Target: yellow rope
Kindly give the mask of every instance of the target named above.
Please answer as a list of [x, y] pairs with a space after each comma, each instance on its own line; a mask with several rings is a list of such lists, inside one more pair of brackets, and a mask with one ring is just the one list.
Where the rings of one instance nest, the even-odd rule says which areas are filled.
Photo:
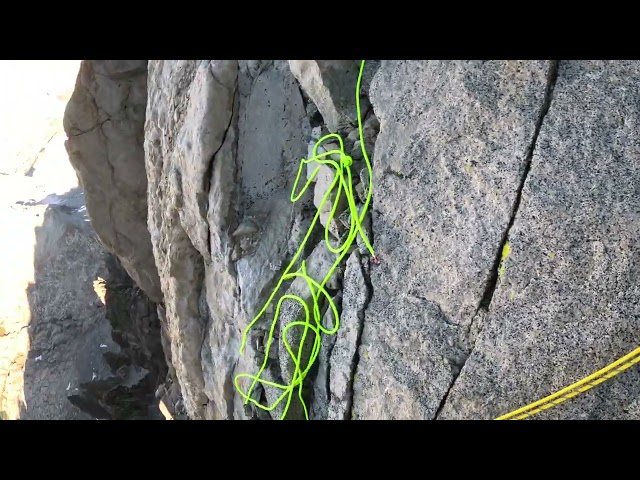
[[[366, 201], [359, 213], [357, 208], [353, 189], [351, 167], [353, 159], [345, 153], [342, 138], [336, 134], [329, 134], [319, 139], [314, 146], [311, 158], [301, 160], [291, 195], [291, 202], [297, 202], [311, 185], [323, 164], [336, 170], [334, 177], [300, 246], [265, 304], [244, 331], [239, 355], [243, 355], [249, 331], [264, 315], [284, 282], [300, 277], [306, 282], [310, 292], [312, 305], [311, 311], [305, 300], [299, 296], [288, 294], [284, 295], [278, 300], [265, 347], [265, 357], [259, 370], [255, 375], [242, 373], [234, 378], [235, 387], [247, 404], [251, 402], [262, 410], [271, 411], [286, 398], [286, 404], [280, 419], [285, 419], [296, 387], [304, 410], [305, 418], [309, 418], [307, 408], [302, 397], [302, 388], [304, 379], [312, 367], [320, 350], [321, 332], [327, 335], [335, 334], [339, 327], [339, 318], [337, 308], [324, 287], [345, 257], [350, 251], [358, 233], [374, 260], [377, 261], [374, 251], [361, 225], [370, 205], [372, 193], [372, 168], [365, 147], [360, 106], [360, 87], [365, 61], [361, 62], [356, 88], [356, 104], [360, 142], [369, 177], [369, 183]], [[291, 322], [282, 329], [281, 336], [282, 342], [295, 366], [290, 384], [281, 384], [269, 381], [261, 377], [267, 365], [271, 345], [274, 340], [274, 333], [277, 326], [282, 305], [285, 300], [298, 302], [305, 311], [305, 319]], [[292, 271], [301, 255], [325, 205], [337, 186], [337, 190], [325, 230], [325, 244], [330, 251], [338, 256], [325, 277], [320, 283], [307, 275], [305, 261], [302, 261], [298, 269]], [[330, 243], [329, 228], [338, 207], [340, 198], [343, 193], [346, 197], [350, 214], [350, 226], [347, 237], [342, 245], [335, 247]], [[282, 390], [282, 394], [269, 407], [250, 397], [257, 383]], [[330, 330], [323, 327], [321, 321], [320, 300], [322, 295], [326, 299], [335, 319], [335, 325]], [[286, 338], [288, 330], [295, 327], [304, 328], [296, 354]], [[303, 348], [309, 330], [314, 333], [314, 341], [309, 360], [304, 369], [301, 363]], [[300, 191], [296, 194], [299, 182], [307, 165], [312, 162], [317, 162], [317, 166]], [[321, 144], [333, 138], [339, 142], [339, 149], [317, 154], [318, 149]], [[239, 384], [241, 378], [251, 379], [251, 385], [245, 393]], [[340, 155], [339, 163], [330, 158], [334, 155]]]
[[526, 418], [546, 410], [567, 400], [583, 393], [626, 370], [635, 364], [640, 362], [640, 346], [628, 354], [600, 370], [569, 386], [560, 390], [553, 394], [509, 413], [496, 418], [496, 420], [504, 420], [511, 419], [518, 420]]

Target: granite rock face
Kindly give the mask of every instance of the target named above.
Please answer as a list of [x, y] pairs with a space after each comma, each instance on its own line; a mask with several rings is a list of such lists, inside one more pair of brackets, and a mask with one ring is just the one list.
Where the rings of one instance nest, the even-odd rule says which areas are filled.
[[156, 302], [162, 301], [160, 282], [154, 260], [147, 224], [147, 188], [143, 145], [146, 99], [147, 60], [84, 60], [81, 65], [75, 88], [65, 111], [64, 126], [68, 138], [66, 142], [69, 159], [75, 170], [86, 194], [87, 208], [92, 219], [93, 225], [103, 244], [120, 259], [125, 269], [142, 289]]
[[545, 101], [545, 93], [552, 64], [548, 62], [446, 62], [383, 61], [371, 85], [371, 98], [380, 126], [374, 165], [374, 187], [373, 229], [376, 251], [382, 262], [371, 269], [372, 299], [366, 311], [353, 404], [355, 418], [434, 419], [441, 402], [472, 348], [477, 316], [494, 273], [496, 257], [509, 222]]
[[[640, 268], [640, 143], [637, 127], [640, 117], [637, 100], [640, 96], [640, 67], [637, 62], [601, 61], [560, 61], [550, 109], [544, 119], [522, 195], [522, 200], [507, 240], [510, 246], [483, 330], [442, 411], [442, 418], [489, 418], [500, 415], [548, 395], [604, 367], [640, 345], [640, 290], [637, 279]], [[640, 419], [640, 371], [635, 367], [588, 392], [538, 415], [542, 419]]]
[[[163, 326], [166, 356], [180, 389], [190, 419], [273, 419], [283, 416], [284, 403], [269, 412], [244, 403], [233, 382], [238, 373], [255, 374], [265, 361], [264, 379], [283, 385], [295, 378], [294, 364], [282, 345], [282, 337], [297, 345], [302, 339], [297, 329], [282, 331], [287, 324], [305, 319], [303, 303], [291, 301], [285, 305], [271, 345], [266, 344], [276, 302], [262, 310], [281, 276], [299, 250], [311, 277], [320, 282], [335, 257], [325, 250], [324, 239], [343, 240], [350, 225], [349, 201], [328, 195], [337, 205], [335, 218], [329, 222], [330, 208], [320, 203], [336, 174], [324, 165], [299, 202], [291, 203], [290, 195], [301, 157], [309, 158], [316, 140], [328, 132], [340, 132], [350, 163], [355, 208], [360, 212], [372, 187], [374, 199], [363, 226], [380, 259], [372, 259], [362, 239], [358, 238], [329, 282], [326, 293], [337, 302], [341, 325], [336, 335], [321, 335], [318, 364], [304, 381], [304, 397], [311, 419], [406, 419], [493, 418], [545, 396], [610, 363], [640, 344], [638, 300], [640, 188], [637, 129], [638, 68], [635, 62], [516, 61], [367, 61], [360, 93], [364, 136], [358, 135], [355, 103], [359, 61], [202, 60], [149, 62], [144, 142], [149, 234], [164, 305], [157, 310]], [[539, 418], [640, 418], [637, 369], [632, 369], [592, 391], [544, 413]], [[308, 307], [312, 298], [303, 281], [299, 279], [280, 286], [279, 294], [296, 294]], [[251, 398], [269, 406], [282, 394], [278, 387], [258, 385]], [[304, 410], [295, 394], [285, 419], [304, 418]], [[245, 328], [261, 310], [264, 314], [248, 335], [244, 355], [239, 354]], [[336, 322], [322, 299], [318, 309], [326, 329]], [[374, 165], [371, 185], [362, 147]], [[317, 164], [307, 165], [301, 179], [308, 181]], [[333, 151], [338, 142], [333, 138], [322, 148]], [[308, 356], [312, 342], [301, 350]], [[252, 382], [240, 380], [243, 390]]]

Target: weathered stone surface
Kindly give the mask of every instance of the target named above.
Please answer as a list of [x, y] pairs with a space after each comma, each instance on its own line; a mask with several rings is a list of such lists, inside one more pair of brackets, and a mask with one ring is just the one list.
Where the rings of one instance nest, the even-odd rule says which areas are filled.
[[[329, 131], [334, 132], [357, 123], [357, 118], [355, 98], [355, 86], [358, 78], [359, 64], [351, 60], [290, 60], [289, 64], [292, 72], [319, 110]], [[364, 97], [361, 101], [361, 108], [364, 116], [368, 108], [368, 101]]]
[[[635, 136], [638, 69], [633, 62], [561, 62], [556, 85], [554, 61], [492, 62], [384, 61], [367, 63], [363, 80], [364, 145], [374, 165], [372, 214], [363, 226], [381, 259], [379, 266], [370, 261], [364, 243], [359, 238], [345, 268], [328, 285], [342, 310], [340, 331], [335, 336], [323, 336], [317, 365], [305, 381], [305, 398], [312, 419], [491, 418], [533, 401], [603, 366], [638, 345], [638, 267], [639, 177]], [[281, 418], [284, 402], [270, 413], [244, 404], [232, 381], [238, 373], [255, 374], [268, 355], [264, 379], [286, 385], [293, 376], [293, 364], [282, 344], [284, 326], [302, 318], [303, 307], [286, 301], [273, 346], [265, 346], [265, 330], [272, 320], [277, 296], [249, 336], [244, 355], [238, 355], [243, 330], [260, 311], [303, 240], [333, 174], [325, 170], [297, 204], [289, 200], [299, 161], [327, 129], [346, 135], [345, 147], [355, 160], [352, 169], [358, 199], [365, 201], [369, 181], [356, 129], [354, 88], [360, 61], [253, 61], [150, 61], [145, 137], [149, 229], [166, 305], [158, 307], [166, 353], [178, 382], [158, 389], [156, 395], [172, 417], [185, 408], [191, 418], [234, 419]], [[613, 381], [540, 416], [544, 418], [639, 418], [638, 375], [633, 368]], [[326, 207], [301, 254], [312, 277], [321, 279], [334, 258], [322, 241], [328, 214]], [[283, 391], [258, 385], [251, 397], [270, 406]], [[75, 401], [94, 415], [113, 415], [101, 403], [80, 395]], [[120, 371], [122, 385], [144, 382], [146, 367]], [[280, 294], [295, 293], [311, 303], [305, 283], [300, 279], [280, 287]], [[287, 419], [304, 418], [303, 407], [295, 391]], [[330, 228], [337, 238], [350, 223], [344, 211]], [[287, 333], [290, 344], [300, 343], [300, 328]], [[334, 322], [321, 304], [325, 326]], [[54, 204], [60, 199], [51, 195], [42, 200]], [[307, 179], [316, 165], [306, 167]], [[370, 92], [375, 113], [366, 99]], [[29, 198], [22, 206], [39, 203]]]
[[474, 341], [467, 334], [490, 279], [503, 234], [506, 230], [537, 123], [543, 108], [550, 62], [383, 61], [371, 84], [371, 101], [381, 125], [377, 141], [374, 167], [373, 238], [382, 263], [371, 268], [373, 296], [366, 312], [357, 376], [354, 386], [353, 412], [357, 418], [433, 418]]
[[[257, 217], [262, 228], [254, 248], [236, 262], [237, 280], [240, 293], [236, 328], [243, 330], [263, 307], [284, 270], [296, 253], [310, 224], [311, 192], [295, 203], [291, 203], [290, 196], [300, 160], [305, 156], [311, 128], [306, 116], [302, 97], [286, 61], [262, 60], [256, 75], [250, 75], [245, 61], [241, 61], [238, 87], [240, 96], [238, 130], [237, 170], [241, 187], [238, 197], [238, 219]], [[257, 369], [252, 363], [250, 351], [238, 359], [239, 334], [235, 343], [230, 348], [236, 363], [233, 375], [241, 373], [256, 373]], [[242, 418], [240, 395], [234, 394], [234, 418]], [[267, 315], [263, 323], [270, 322], [271, 316]], [[277, 418], [278, 411], [273, 411], [270, 416]], [[258, 415], [262, 419], [265, 413], [259, 410]], [[279, 367], [274, 374], [278, 382]], [[308, 246], [303, 257], [311, 250]]]
[[[321, 342], [320, 349], [317, 360], [317, 367], [313, 384], [313, 397], [311, 405], [310, 419], [315, 420], [327, 420], [329, 412], [329, 405], [331, 396], [330, 389], [330, 383], [331, 369], [330, 360], [333, 348], [336, 342], [336, 334], [329, 335], [321, 332]], [[336, 324], [332, 308], [327, 308], [322, 320], [322, 324], [325, 329], [330, 330], [334, 328]], [[339, 292], [332, 300], [336, 307], [339, 316], [341, 315], [342, 305], [342, 292]]]
[[143, 143], [146, 101], [147, 60], [86, 60], [82, 62], [75, 89], [65, 111], [64, 120], [65, 131], [68, 137], [66, 144], [70, 160], [77, 173], [86, 195], [87, 207], [95, 229], [104, 245], [121, 259], [123, 266], [141, 288], [157, 303], [162, 299], [158, 274], [154, 261], [147, 224], [147, 183], [145, 169]]
[[[216, 163], [215, 155], [221, 151], [225, 154], [224, 144], [234, 111], [237, 61], [154, 61], [149, 63], [149, 86], [145, 134], [146, 167], [149, 185], [149, 215], [148, 224], [165, 300], [167, 331], [171, 344], [171, 357], [184, 397], [187, 411], [192, 418], [203, 418], [208, 399], [205, 394], [201, 353], [208, 316], [204, 289], [205, 264], [211, 264], [211, 243], [208, 216], [212, 205], [219, 206], [216, 198], [208, 198], [213, 175], [226, 176], [229, 169], [224, 158]], [[234, 296], [235, 284], [222, 277], [224, 283], [217, 285], [226, 295]], [[231, 205], [226, 205], [213, 213], [223, 219], [227, 218]], [[234, 186], [227, 181], [217, 194], [218, 198]]]
[[328, 414], [328, 420], [345, 420], [350, 419], [352, 405], [354, 377], [358, 361], [357, 355], [363, 324], [365, 307], [370, 296], [370, 292], [366, 283], [359, 252], [354, 251], [346, 262], [344, 277], [344, 288], [339, 330], [336, 335], [335, 343], [331, 351], [330, 362], [330, 400]]
[[[493, 418], [542, 398], [596, 371], [640, 345], [640, 291], [637, 280], [640, 269], [640, 141], [638, 135], [640, 86], [640, 68], [636, 62], [606, 61], [561, 61], [550, 108], [542, 126], [518, 211], [508, 239], [511, 249], [490, 307], [490, 314], [470, 356], [442, 411], [442, 418]], [[640, 419], [640, 370], [632, 368], [594, 389], [534, 417], [543, 419]]]
[[145, 144], [149, 189], [149, 227], [165, 298], [167, 334], [171, 344], [171, 355], [182, 390], [187, 411], [191, 418], [246, 418], [242, 398], [235, 391], [233, 380], [238, 373], [255, 373], [255, 346], [249, 341], [244, 357], [239, 356], [242, 331], [263, 306], [281, 273], [295, 253], [308, 226], [311, 194], [292, 206], [289, 197], [299, 159], [305, 156], [310, 127], [300, 93], [285, 61], [152, 61], [149, 67], [149, 96]]

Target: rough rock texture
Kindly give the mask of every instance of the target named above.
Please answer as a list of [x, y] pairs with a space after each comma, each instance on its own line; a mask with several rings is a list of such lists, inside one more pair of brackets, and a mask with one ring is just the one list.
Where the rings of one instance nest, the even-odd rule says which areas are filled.
[[[351, 60], [290, 60], [289, 64], [292, 72], [306, 93], [313, 101], [320, 112], [329, 131], [334, 132], [356, 124], [357, 120], [356, 106], [354, 93], [359, 71], [360, 62]], [[361, 103], [362, 115], [368, 111], [368, 103], [365, 96]]]
[[[289, 196], [300, 158], [309, 157], [316, 139], [330, 131], [339, 132], [351, 157], [356, 209], [361, 209], [370, 188], [361, 141], [373, 162], [373, 212], [363, 223], [381, 261], [373, 261], [360, 238], [328, 287], [341, 312], [341, 327], [336, 336], [323, 336], [317, 365], [303, 383], [311, 419], [403, 419], [492, 418], [542, 397], [603, 366], [639, 345], [638, 253], [639, 193], [636, 127], [639, 70], [634, 62], [478, 61], [368, 61], [362, 87], [364, 139], [355, 131], [355, 91], [359, 61], [199, 61], [149, 61], [144, 147], [148, 185], [148, 228], [165, 304], [158, 307], [166, 355], [176, 382], [159, 388], [155, 396], [171, 404], [170, 415], [178, 414], [182, 400], [190, 419], [270, 419], [282, 416], [283, 404], [269, 412], [244, 404], [233, 383], [237, 373], [254, 374], [267, 356], [265, 379], [281, 384], [292, 380], [293, 365], [281, 342], [286, 324], [301, 319], [303, 307], [288, 301], [275, 334], [277, 342], [266, 351], [265, 336], [274, 314], [273, 303], [248, 336], [245, 355], [238, 355], [244, 329], [259, 312], [300, 245], [334, 174], [325, 169], [298, 203], [291, 203]], [[640, 418], [638, 399], [640, 375], [634, 368], [618, 378], [537, 418]], [[332, 223], [325, 208], [302, 253], [314, 278], [321, 278], [332, 260], [322, 244], [326, 224], [331, 236], [342, 239], [351, 219], [343, 201]], [[278, 399], [279, 389], [257, 386], [251, 397], [266, 405]], [[310, 300], [302, 282], [282, 284], [279, 294], [294, 293]], [[294, 399], [286, 419], [303, 418], [302, 405]], [[323, 324], [328, 328], [335, 322], [322, 301]], [[294, 328], [287, 334], [292, 344], [301, 340]], [[317, 165], [309, 165], [303, 175], [307, 180]]]
[[141, 288], [156, 302], [162, 301], [159, 277], [155, 266], [147, 223], [147, 186], [145, 170], [143, 143], [146, 102], [146, 60], [86, 60], [82, 62], [75, 89], [66, 109], [64, 117], [65, 131], [68, 137], [66, 144], [70, 160], [77, 173], [86, 195], [87, 207], [95, 229], [104, 245], [119, 258], [127, 271]]
[[234, 392], [233, 377], [239, 373], [255, 373], [254, 341], [249, 342], [246, 356], [238, 358], [242, 330], [261, 308], [279, 274], [295, 251], [308, 223], [308, 200], [291, 205], [289, 196], [298, 161], [306, 152], [306, 142], [310, 129], [301, 95], [286, 62], [280, 61], [152, 61], [149, 65], [149, 85], [145, 145], [149, 191], [149, 227], [166, 303], [167, 335], [170, 341], [172, 361], [184, 396], [186, 409], [191, 418], [245, 418], [241, 398]]
[[[376, 148], [373, 236], [383, 263], [372, 269], [373, 298], [366, 313], [354, 399], [354, 412], [358, 418], [492, 418], [543, 397], [599, 369], [638, 345], [638, 288], [631, 279], [638, 272], [638, 145], [635, 130], [638, 67], [632, 62], [559, 62], [524, 62], [384, 62], [372, 85], [372, 102], [382, 125]], [[633, 370], [623, 376], [536, 418], [638, 418], [638, 372]]]
[[548, 62], [496, 62], [384, 61], [371, 84], [371, 100], [380, 123], [374, 166], [374, 194], [373, 227], [376, 251], [383, 262], [371, 269], [373, 296], [366, 312], [357, 377], [354, 386], [353, 410], [356, 418], [434, 419], [441, 402], [464, 362], [474, 340], [474, 320], [493, 277], [496, 257], [500, 251], [539, 120], [544, 110], [546, 86], [552, 65]]
[[[503, 414], [547, 395], [605, 366], [640, 345], [640, 289], [637, 280], [640, 269], [640, 142], [638, 135], [640, 86], [640, 68], [637, 62], [603, 61], [561, 61], [549, 111], [544, 119], [522, 195], [522, 200], [508, 239], [511, 250], [498, 283], [483, 330], [442, 411], [442, 418], [489, 418]], [[640, 371], [635, 367], [593, 390], [539, 415], [540, 419], [640, 419]]]
[[[311, 409], [310, 418], [314, 420], [328, 420], [329, 402], [331, 395], [330, 389], [331, 371], [331, 367], [330, 362], [337, 335], [328, 335], [321, 333], [321, 345], [317, 361], [317, 367], [313, 384], [313, 400], [311, 403]], [[335, 321], [332, 310], [328, 307], [322, 319], [322, 324], [325, 329], [331, 330], [335, 325]], [[338, 315], [341, 315], [342, 305], [342, 294], [340, 291], [332, 300], [336, 306]]]
[[[322, 282], [336, 259], [336, 255], [330, 252], [323, 243], [319, 243], [305, 261], [307, 275], [317, 282]], [[280, 316], [279, 329], [279, 338], [285, 339], [285, 328], [291, 323], [305, 318], [304, 309], [300, 302], [288, 299], [283, 302]], [[303, 278], [296, 278], [285, 294], [296, 296], [302, 299], [311, 311], [313, 307], [312, 295], [307, 283]], [[287, 383], [291, 383], [295, 369], [295, 363], [285, 348], [281, 347], [279, 351], [279, 362], [283, 380]], [[289, 345], [299, 345], [304, 331], [302, 327], [291, 327], [286, 333], [286, 338]], [[313, 334], [308, 331], [307, 340], [300, 363], [302, 368], [307, 366], [313, 343]], [[341, 272], [335, 272], [326, 284], [327, 288], [336, 291], [338, 286], [335, 280]], [[326, 310], [326, 300], [322, 297], [320, 303]], [[297, 353], [297, 347], [292, 350]]]
[[329, 380], [330, 394], [330, 401], [328, 409], [328, 420], [345, 420], [351, 418], [353, 391], [353, 382], [359, 359], [357, 349], [360, 342], [366, 305], [370, 298], [370, 291], [365, 279], [362, 262], [358, 251], [354, 251], [346, 262], [342, 308], [340, 319], [340, 327], [336, 335], [330, 358], [330, 376]]

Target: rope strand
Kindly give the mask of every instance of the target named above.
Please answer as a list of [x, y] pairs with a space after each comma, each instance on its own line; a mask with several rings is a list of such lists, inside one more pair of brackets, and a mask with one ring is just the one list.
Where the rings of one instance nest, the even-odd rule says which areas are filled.
[[[311, 158], [301, 160], [290, 198], [295, 203], [306, 193], [323, 164], [335, 170], [334, 178], [323, 198], [301, 244], [263, 307], [244, 330], [239, 355], [244, 354], [249, 332], [266, 313], [284, 282], [302, 278], [306, 283], [311, 295], [312, 308], [298, 295], [284, 294], [277, 302], [265, 349], [265, 354], [261, 367], [255, 375], [242, 373], [234, 377], [234, 385], [246, 404], [251, 403], [262, 410], [271, 411], [287, 398], [281, 418], [285, 419], [296, 388], [306, 419], [310, 418], [302, 394], [303, 382], [313, 365], [320, 351], [321, 334], [330, 335], [337, 333], [340, 323], [338, 311], [325, 286], [349, 252], [358, 234], [375, 262], [379, 261], [362, 225], [371, 202], [373, 186], [372, 167], [365, 147], [360, 104], [361, 83], [365, 60], [360, 66], [356, 90], [356, 103], [359, 139], [369, 178], [369, 185], [366, 199], [360, 213], [357, 208], [353, 188], [351, 167], [354, 160], [345, 153], [343, 139], [334, 133], [323, 136], [314, 145]], [[633, 351], [600, 370], [544, 398], [496, 418], [496, 420], [524, 419], [544, 411], [577, 396], [614, 377], [640, 362], [640, 346]], [[294, 370], [290, 384], [282, 384], [263, 379], [262, 375], [268, 364], [270, 348], [273, 343], [282, 305], [285, 300], [299, 303], [305, 312], [304, 320], [295, 320], [282, 329], [281, 336], [284, 347], [294, 363]], [[325, 277], [319, 283], [307, 274], [305, 261], [300, 262], [300, 268], [293, 270], [299, 259], [326, 203], [337, 188], [325, 230], [324, 241], [329, 251], [338, 255]], [[331, 244], [329, 227], [335, 216], [340, 198], [344, 193], [350, 214], [350, 227], [342, 245], [335, 246]], [[282, 394], [270, 405], [264, 405], [250, 396], [258, 383], [280, 390]], [[323, 328], [320, 307], [321, 296], [327, 301], [336, 322], [332, 329]], [[286, 338], [288, 330], [298, 327], [304, 330], [296, 353]], [[310, 330], [314, 337], [309, 359], [306, 366], [302, 368], [303, 347]], [[319, 163], [298, 193], [298, 185], [306, 167], [311, 162]], [[340, 148], [318, 154], [318, 149], [323, 143], [332, 139], [337, 140]], [[240, 386], [240, 379], [248, 379], [252, 382], [246, 392]], [[337, 154], [341, 160], [335, 161], [332, 157]]]
[[577, 396], [610, 379], [623, 372], [640, 361], [640, 346], [633, 351], [617, 360], [600, 370], [544, 398], [499, 417], [494, 420], [505, 420], [509, 419], [518, 420], [523, 419], [544, 411]]
[[[249, 332], [254, 325], [264, 316], [284, 282], [301, 277], [306, 283], [311, 295], [312, 308], [310, 309], [305, 300], [297, 295], [285, 294], [277, 302], [268, 335], [264, 358], [261, 367], [255, 375], [243, 373], [234, 377], [234, 385], [246, 404], [250, 402], [262, 410], [272, 411], [282, 402], [286, 400], [281, 419], [285, 418], [296, 390], [304, 410], [305, 418], [309, 419], [308, 411], [302, 396], [303, 382], [313, 365], [320, 351], [321, 334], [332, 335], [337, 332], [340, 325], [338, 311], [325, 286], [351, 249], [356, 237], [360, 236], [374, 261], [378, 261], [373, 248], [362, 226], [371, 201], [373, 181], [371, 164], [365, 146], [360, 105], [361, 82], [365, 61], [361, 62], [356, 89], [356, 104], [360, 144], [368, 172], [369, 184], [366, 201], [359, 213], [354, 193], [351, 168], [353, 159], [345, 153], [344, 144], [340, 136], [334, 133], [323, 136], [314, 145], [311, 158], [301, 160], [290, 198], [293, 203], [297, 202], [310, 187], [323, 164], [335, 170], [334, 177], [321, 202], [306, 234], [301, 244], [263, 307], [244, 330], [239, 354], [244, 353]], [[294, 370], [290, 384], [281, 384], [263, 379], [262, 375], [267, 366], [276, 328], [278, 324], [282, 304], [286, 300], [297, 302], [302, 306], [305, 315], [304, 320], [296, 320], [285, 326], [281, 331], [282, 342], [294, 365]], [[325, 228], [324, 240], [329, 251], [338, 256], [323, 279], [319, 283], [307, 274], [305, 260], [301, 262], [300, 267], [294, 271], [294, 267], [298, 261], [326, 203], [335, 191], [335, 196]], [[343, 193], [346, 198], [350, 215], [350, 226], [346, 237], [342, 245], [335, 246], [331, 244], [329, 227], [335, 216], [340, 198]], [[257, 383], [282, 390], [282, 394], [270, 405], [263, 405], [251, 396]], [[323, 328], [320, 307], [321, 296], [327, 301], [336, 322], [332, 329]], [[302, 336], [296, 353], [287, 340], [287, 332], [294, 327], [303, 328]], [[302, 363], [303, 349], [309, 330], [313, 333], [313, 344], [307, 365], [303, 368]], [[298, 185], [307, 165], [312, 162], [318, 164], [299, 192]], [[330, 139], [337, 139], [340, 148], [318, 154], [318, 148]], [[248, 379], [252, 382], [245, 393], [240, 385], [240, 379]], [[331, 157], [338, 154], [340, 160], [336, 161]]]

